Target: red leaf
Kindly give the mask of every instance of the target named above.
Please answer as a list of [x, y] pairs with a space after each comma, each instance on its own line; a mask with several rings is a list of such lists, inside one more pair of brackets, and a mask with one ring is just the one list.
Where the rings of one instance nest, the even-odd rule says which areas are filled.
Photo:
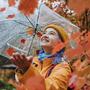
[[16, 4], [15, 1], [16, 0], [8, 0], [9, 7], [10, 6], [14, 6]]
[[23, 44], [25, 44], [26, 40], [26, 38], [25, 40], [24, 38], [19, 41]]
[[42, 36], [42, 33], [41, 32], [37, 32], [37, 36], [40, 37]]
[[23, 13], [26, 15], [28, 15], [33, 14], [35, 10], [38, 6], [38, 0], [20, 0], [20, 3], [18, 9]]
[[4, 7], [2, 8], [0, 8], [0, 12], [2, 12], [6, 10], [6, 8]]
[[13, 15], [8, 15], [7, 18], [8, 19], [14, 18], [15, 16], [15, 14], [11, 14]]
[[8, 48], [5, 53], [10, 56], [12, 56], [12, 55], [15, 51], [15, 49], [13, 48]]

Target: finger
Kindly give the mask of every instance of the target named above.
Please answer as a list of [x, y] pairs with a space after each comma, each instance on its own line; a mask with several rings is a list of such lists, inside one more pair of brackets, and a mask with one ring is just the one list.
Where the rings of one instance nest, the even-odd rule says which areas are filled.
[[15, 58], [11, 57], [10, 58], [11, 62], [14, 62], [15, 60]]
[[10, 58], [10, 59], [12, 63], [19, 67], [21, 66], [20, 61], [17, 60], [13, 57]]
[[26, 58], [23, 58], [21, 54], [17, 53], [16, 53], [12, 56], [14, 56], [16, 62], [19, 67], [22, 67], [24, 62], [26, 61], [24, 59]]
[[20, 58], [19, 54], [20, 55], [17, 51], [16, 53], [12, 53], [14, 54], [12, 55], [15, 60], [19, 60]]
[[16, 57], [18, 63], [21, 64], [24, 62], [24, 58], [21, 56], [23, 55], [17, 54]]
[[16, 62], [17, 62], [15, 58], [14, 57], [10, 57], [11, 62], [15, 64], [16, 66]]
[[30, 63], [33, 59], [33, 56], [28, 56], [27, 59]]
[[12, 57], [10, 57], [11, 62], [15, 65], [17, 66], [15, 59]]
[[27, 61], [27, 59], [25, 55], [23, 54], [21, 54], [21, 56], [22, 60]]
[[21, 64], [21, 67], [27, 66], [27, 63], [28, 61], [25, 55], [23, 54], [20, 55], [21, 61], [20, 60]]
[[15, 57], [14, 64], [18, 66], [18, 67], [22, 67], [22, 62], [21, 58], [19, 54], [18, 53]]
[[19, 60], [23, 60], [22, 59], [21, 55], [17, 53], [16, 56], [16, 58], [19, 62]]

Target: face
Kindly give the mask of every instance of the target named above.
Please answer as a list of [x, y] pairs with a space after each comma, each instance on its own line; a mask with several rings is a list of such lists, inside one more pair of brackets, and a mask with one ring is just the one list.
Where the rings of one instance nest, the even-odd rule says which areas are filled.
[[56, 42], [60, 41], [60, 38], [57, 31], [55, 29], [51, 28], [47, 28], [42, 36], [40, 40], [40, 44], [42, 47], [46, 47], [50, 48], [54, 46]]

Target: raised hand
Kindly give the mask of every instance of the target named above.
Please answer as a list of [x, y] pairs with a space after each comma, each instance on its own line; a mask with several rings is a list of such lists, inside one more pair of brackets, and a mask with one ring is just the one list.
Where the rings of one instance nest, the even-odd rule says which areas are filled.
[[18, 68], [22, 69], [29, 68], [30, 64], [31, 65], [33, 58], [32, 56], [28, 56], [28, 57], [23, 54], [15, 53], [12, 55], [11, 61], [12, 59], [12, 61]]

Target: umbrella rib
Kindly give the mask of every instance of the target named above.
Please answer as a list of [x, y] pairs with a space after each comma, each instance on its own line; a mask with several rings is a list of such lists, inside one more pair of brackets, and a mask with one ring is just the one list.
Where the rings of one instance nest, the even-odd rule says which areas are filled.
[[33, 27], [34, 29], [34, 25], [33, 24], [27, 16], [25, 16], [29, 22]]
[[40, 4], [40, 7], [38, 9], [38, 13], [37, 20], [35, 21], [37, 21], [35, 29], [35, 33], [36, 35], [38, 24], [38, 23], [40, 15], [40, 9], [42, 4]]
[[34, 39], [36, 34], [34, 34], [32, 38], [32, 41], [31, 41], [29, 49], [27, 53], [27, 55], [28, 57], [30, 52]]
[[29, 22], [33, 27], [35, 29], [35, 33], [32, 38], [32, 41], [31, 41], [29, 49], [27, 53], [27, 55], [28, 57], [33, 43], [33, 41], [36, 33], [36, 29], [33, 24], [27, 16], [25, 16]]
[[36, 28], [34, 26], [31, 22], [29, 18], [26, 16], [25, 16], [28, 20], [35, 30], [35, 32], [32, 38], [29, 49], [27, 53], [27, 56], [29, 56], [29, 52], [30, 53], [33, 42], [36, 32], [37, 25]]
[[15, 20], [13, 20], [13, 21], [22, 25], [30, 27], [30, 26], [27, 25], [22, 23]]
[[17, 47], [14, 46], [8, 43], [7, 44], [7, 45], [21, 52], [26, 53], [28, 53], [24, 50], [22, 50]]
[[38, 8], [38, 12], [37, 21], [37, 25], [39, 20], [40, 14], [40, 9], [42, 4], [40, 4], [40, 7]]
[[[37, 21], [35, 29], [35, 33], [32, 38], [32, 41], [31, 41], [29, 49], [27, 54], [28, 56], [31, 49], [33, 43], [36, 33], [38, 25], [38, 23], [40, 15], [40, 9], [41, 5], [40, 5], [37, 18]], [[26, 16], [26, 17], [32, 25], [34, 28], [34, 26], [31, 22], [29, 18]]]

